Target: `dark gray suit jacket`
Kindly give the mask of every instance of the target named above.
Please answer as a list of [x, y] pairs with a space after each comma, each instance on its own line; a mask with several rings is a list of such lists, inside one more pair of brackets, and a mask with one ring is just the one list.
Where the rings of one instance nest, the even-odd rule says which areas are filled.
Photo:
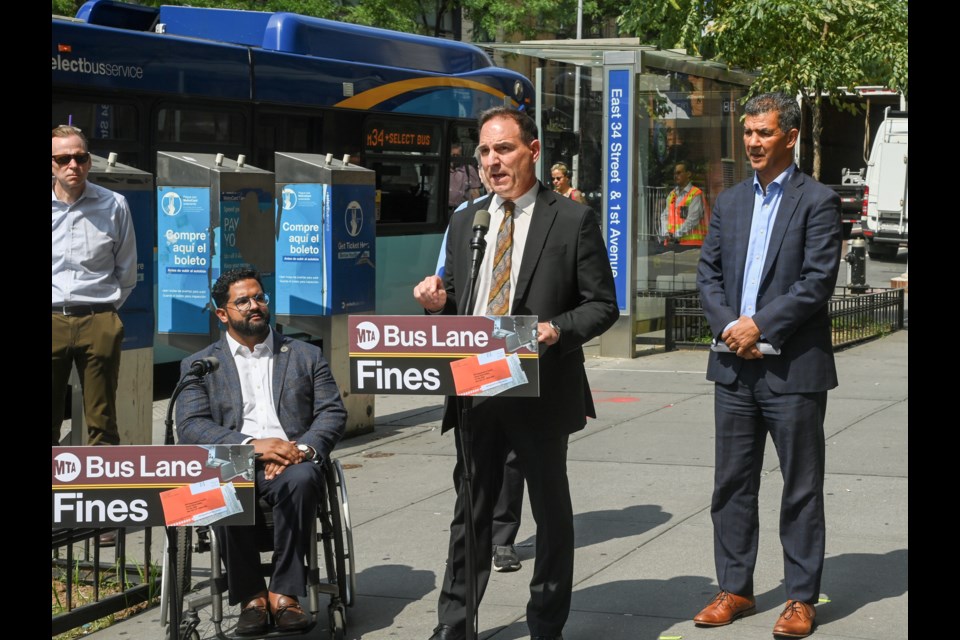
[[[308, 445], [314, 448], [322, 460], [326, 460], [345, 430], [346, 414], [338, 389], [319, 347], [273, 332], [274, 369], [273, 374], [273, 397], [280, 422], [289, 440]], [[181, 377], [189, 371], [191, 363], [199, 359], [212, 356], [220, 362], [218, 370], [206, 375], [201, 383], [189, 385], [178, 398], [176, 408], [178, 442], [185, 444], [239, 444], [248, 437], [241, 432], [243, 424], [243, 404], [238, 370], [224, 334], [220, 340], [183, 360], [181, 364]]]
[[[540, 183], [513, 297], [511, 315], [536, 315], [540, 322], [555, 321], [561, 330], [560, 342], [544, 350], [540, 348], [540, 398], [491, 397], [484, 400], [486, 407], [513, 413], [525, 427], [547, 429], [568, 434], [584, 427], [587, 418], [596, 416], [585, 372], [582, 344], [609, 329], [619, 317], [612, 274], [597, 214], [592, 209], [557, 194]], [[470, 277], [472, 224], [476, 210], [489, 206], [489, 198], [469, 205], [450, 220], [444, 281], [448, 296], [444, 314], [466, 314], [466, 287]], [[448, 402], [443, 422], [444, 431], [456, 425], [457, 417], [453, 402]]]
[[[766, 355], [761, 361], [769, 388], [776, 393], [800, 393], [824, 391], [838, 386], [827, 306], [837, 280], [842, 242], [839, 195], [796, 169], [786, 183], [774, 224], [763, 269], [754, 319], [764, 338], [781, 351], [779, 356]], [[727, 324], [739, 318], [746, 256], [754, 203], [753, 177], [719, 194], [713, 210], [708, 233], [701, 251], [697, 281], [704, 313], [714, 336], [719, 338]], [[725, 384], [735, 381], [744, 360], [734, 354], [710, 352], [706, 379]]]

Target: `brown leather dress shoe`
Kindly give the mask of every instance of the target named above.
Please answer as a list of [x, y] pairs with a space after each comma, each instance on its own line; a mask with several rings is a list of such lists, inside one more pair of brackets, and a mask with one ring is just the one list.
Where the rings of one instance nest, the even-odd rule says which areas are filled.
[[780, 615], [773, 629], [773, 635], [781, 637], [798, 638], [806, 637], [812, 633], [815, 622], [816, 611], [814, 606], [800, 601], [789, 600]]
[[235, 631], [236, 635], [262, 635], [267, 632], [268, 624], [267, 611], [268, 603], [266, 595], [262, 595], [253, 598], [242, 604], [241, 611]]
[[720, 591], [710, 602], [693, 620], [699, 626], [723, 626], [731, 623], [739, 618], [756, 613], [755, 598], [739, 596], [725, 591]]
[[277, 594], [270, 592], [269, 597], [271, 610], [276, 629], [280, 631], [291, 631], [304, 629], [311, 624], [310, 616], [303, 611], [296, 597]]

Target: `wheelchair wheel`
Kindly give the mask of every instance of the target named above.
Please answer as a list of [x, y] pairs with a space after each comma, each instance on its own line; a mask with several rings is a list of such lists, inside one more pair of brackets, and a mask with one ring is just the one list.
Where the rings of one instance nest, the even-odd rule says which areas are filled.
[[339, 518], [339, 526], [334, 526], [334, 532], [340, 532], [335, 536], [334, 543], [338, 561], [337, 567], [341, 599], [346, 606], [353, 606], [356, 589], [355, 562], [351, 520], [349, 512], [349, 504], [342, 464], [337, 460], [332, 460], [332, 468], [333, 482], [328, 482], [328, 488], [331, 510]]
[[345, 612], [342, 605], [336, 606], [331, 604], [328, 608], [328, 612], [330, 629], [333, 640], [345, 640], [346, 632], [346, 623]]

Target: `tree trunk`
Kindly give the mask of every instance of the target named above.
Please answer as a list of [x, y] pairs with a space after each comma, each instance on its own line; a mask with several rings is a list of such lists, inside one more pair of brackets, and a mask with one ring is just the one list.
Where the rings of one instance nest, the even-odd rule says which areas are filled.
[[811, 135], [813, 151], [812, 174], [814, 178], [819, 181], [821, 172], [821, 136], [823, 127], [821, 106], [822, 100], [822, 93], [817, 89], [815, 89], [811, 103], [811, 112], [812, 116], [811, 131]]

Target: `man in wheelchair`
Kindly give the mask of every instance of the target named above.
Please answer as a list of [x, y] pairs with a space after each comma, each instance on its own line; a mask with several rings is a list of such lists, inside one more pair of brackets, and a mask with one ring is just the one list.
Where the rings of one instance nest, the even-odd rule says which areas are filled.
[[276, 630], [291, 631], [309, 627], [311, 620], [297, 599], [306, 595], [307, 569], [303, 561], [309, 549], [310, 522], [315, 518], [324, 485], [322, 466], [345, 430], [346, 412], [328, 364], [318, 347], [277, 334], [270, 327], [269, 297], [263, 290], [259, 273], [251, 269], [233, 269], [222, 274], [211, 289], [217, 316], [228, 330], [217, 342], [183, 360], [180, 374], [186, 375], [194, 361], [214, 357], [221, 366], [183, 390], [176, 407], [178, 441], [184, 444], [253, 444], [256, 457], [256, 496], [273, 507], [274, 539], [273, 568], [268, 591], [262, 573], [255, 526], [214, 527], [223, 549], [230, 605], [242, 605], [236, 635], [261, 635], [268, 631], [268, 611]]

